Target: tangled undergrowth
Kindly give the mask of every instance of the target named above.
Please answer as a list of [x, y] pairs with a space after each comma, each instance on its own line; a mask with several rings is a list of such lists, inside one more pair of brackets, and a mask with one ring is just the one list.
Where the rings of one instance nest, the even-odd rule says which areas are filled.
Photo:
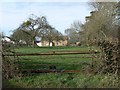
[[94, 56], [96, 57], [97, 56], [97, 60], [94, 61], [88, 66], [89, 70], [89, 74], [91, 72], [95, 74], [98, 74], [96, 73], [101, 74], [105, 74], [110, 73], [118, 75], [119, 72], [117, 71], [120, 69], [119, 64], [119, 53], [118, 48], [119, 48], [117, 40], [116, 42], [113, 42], [105, 40], [104, 41], [98, 42], [98, 47], [99, 47], [101, 51], [102, 52], [98, 55], [95, 54]]
[[[14, 47], [13, 44], [5, 42], [3, 42], [2, 45], [2, 64], [3, 62], [2, 67], [2, 78], [5, 79], [13, 78], [14, 77], [19, 76], [19, 72], [18, 67], [16, 63], [16, 61], [18, 58], [15, 54], [14, 50], [13, 52], [14, 48], [13, 50]], [[7, 54], [11, 54], [14, 56], [7, 56]]]

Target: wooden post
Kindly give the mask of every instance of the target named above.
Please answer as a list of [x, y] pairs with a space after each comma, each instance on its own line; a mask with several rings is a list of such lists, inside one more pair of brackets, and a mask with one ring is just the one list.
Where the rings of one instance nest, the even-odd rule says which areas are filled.
[[[119, 0], [117, 7], [117, 13], [118, 19], [117, 17], [118, 21], [117, 19], [118, 23], [118, 37], [117, 35], [118, 39], [118, 69], [119, 71], [120, 65], [120, 17], [119, 19], [120, 15], [120, 2]], [[118, 71], [118, 76], [120, 76], [120, 72]]]
[[[118, 69], [119, 71], [120, 69], [120, 25], [118, 28]], [[120, 76], [120, 72], [118, 71], [117, 74], [118, 72], [118, 76]]]
[[2, 38], [2, 33], [0, 33], [0, 89], [2, 90], [2, 40], [1, 42]]

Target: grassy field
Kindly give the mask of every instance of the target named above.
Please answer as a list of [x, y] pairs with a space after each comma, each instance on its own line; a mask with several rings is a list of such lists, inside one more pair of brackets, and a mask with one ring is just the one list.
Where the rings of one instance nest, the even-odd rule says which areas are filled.
[[[20, 59], [17, 63], [21, 64], [22, 65], [21, 68], [28, 69], [33, 69], [31, 68], [38, 69], [48, 69], [50, 65], [54, 65], [58, 68], [56, 69], [72, 70], [78, 70], [83, 67], [82, 63], [90, 63], [92, 60], [92, 58], [85, 58], [88, 57], [92, 56], [88, 54], [87, 55], [81, 54], [75, 54], [73, 55], [58, 55], [42, 56], [23, 56], [19, 57]], [[35, 48], [22, 48], [16, 49], [16, 52], [25, 53], [48, 53], [52, 51], [63, 51], [61, 52], [68, 51], [88, 51], [88, 48], [86, 47], [37, 47]], [[47, 67], [46, 65], [47, 63]], [[32, 68], [31, 66], [32, 64]]]
[[33, 76], [29, 76], [16, 78], [11, 79], [7, 81], [2, 82], [5, 83], [5, 87], [12, 87], [16, 88], [14, 87], [21, 88], [117, 88], [119, 84], [118, 80], [117, 80], [116, 76], [112, 75], [94, 75], [78, 74], [64, 74], [56, 73], [58, 74], [54, 73], [56, 74], [50, 73], [45, 74], [47, 73], [43, 74], [38, 74]]
[[[3, 82], [6, 88], [7, 87], [11, 87], [30, 88], [35, 88], [33, 87], [40, 88], [89, 88], [94, 87], [92, 88], [107, 87], [113, 87], [113, 88], [118, 86], [118, 81], [115, 75], [99, 75], [85, 74], [81, 72], [79, 73], [44, 73], [29, 75], [31, 76], [16, 77], [12, 79], [6, 80]], [[41, 56], [20, 56], [18, 61], [17, 62], [18, 65], [20, 65], [20, 69], [49, 69], [50, 64], [51, 65], [55, 65], [57, 69], [70, 70], [81, 70], [87, 66], [87, 64], [92, 63], [94, 59], [89, 57], [91, 57], [91, 55], [89, 54], [76, 54], [72, 55], [59, 55]], [[33, 48], [29, 47], [25, 47], [14, 49], [17, 51], [15, 52], [26, 53], [47, 53], [53, 51], [88, 51], [89, 49], [88, 47], [82, 46], [80, 47], [37, 47]], [[92, 49], [97, 49], [98, 51], [98, 48], [92, 47]]]
[[89, 48], [96, 49], [96, 48], [99, 49], [97, 47], [93, 47], [81, 46], [60, 46], [56, 47], [54, 46], [52, 47], [34, 47], [36, 48], [32, 47], [34, 48], [29, 47], [25, 48], [27, 47], [17, 48], [16, 50], [17, 52], [28, 53], [34, 53], [32, 52], [37, 53], [42, 53], [54, 51], [76, 51], [74, 50], [86, 51], [87, 50], [88, 52]]

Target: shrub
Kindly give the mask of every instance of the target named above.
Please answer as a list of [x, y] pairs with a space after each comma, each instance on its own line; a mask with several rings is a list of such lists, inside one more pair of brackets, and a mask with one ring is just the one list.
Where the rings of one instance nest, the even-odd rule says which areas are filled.
[[113, 42], [105, 40], [98, 43], [99, 48], [100, 46], [101, 52], [99, 55], [96, 54], [92, 56], [97, 57], [87, 68], [86, 71], [87, 69], [89, 73], [95, 73], [93, 74], [100, 73], [105, 73], [103, 74], [107, 73], [118, 74], [119, 64], [118, 66], [119, 62], [119, 58], [118, 60], [119, 56], [118, 53], [119, 55], [118, 48], [118, 43], [117, 42]]
[[[6, 45], [6, 43], [2, 43], [2, 72], [3, 76], [2, 74], [3, 78], [3, 79], [7, 79], [12, 78], [15, 76], [18, 76], [18, 72], [19, 72], [18, 68], [15, 62], [16, 62], [17, 58], [17, 56], [16, 56], [14, 51], [12, 51], [13, 47], [14, 47], [11, 43], [7, 43]], [[7, 56], [7, 54], [11, 54], [14, 56]]]

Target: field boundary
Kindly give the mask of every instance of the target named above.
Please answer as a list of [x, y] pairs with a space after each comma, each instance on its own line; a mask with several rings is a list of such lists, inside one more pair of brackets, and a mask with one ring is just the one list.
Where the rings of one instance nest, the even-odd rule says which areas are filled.
[[[21, 56], [45, 56], [52, 55], [50, 56], [54, 55], [52, 56], [57, 55], [65, 55], [80, 54], [96, 54], [101, 52], [97, 51], [50, 51], [52, 52], [44, 53], [27, 53], [13, 52], [7, 54], [3, 54], [3, 56], [18, 56], [16, 57]], [[66, 70], [52, 69], [29, 69], [31, 70], [27, 69], [24, 69], [20, 71], [23, 73], [29, 73], [27, 74], [32, 73], [80, 73], [80, 70]], [[40, 67], [41, 65], [44, 66], [50, 66], [50, 64], [42, 64], [40, 65], [39, 63]], [[20, 65], [18, 64], [18, 66], [22, 66]], [[36, 66], [36, 64], [33, 65]]]
[[80, 73], [80, 70], [55, 70], [57, 69], [53, 70], [45, 70], [37, 69], [39, 70], [32, 69], [30, 70], [22, 70], [23, 73]]
[[8, 54], [3, 54], [3, 56], [16, 56], [14, 55], [19, 56], [38, 56], [51, 55], [62, 55], [75, 54], [96, 54], [101, 52], [94, 51], [80, 52], [62, 52], [52, 51], [54, 52], [46, 53], [22, 53]]

